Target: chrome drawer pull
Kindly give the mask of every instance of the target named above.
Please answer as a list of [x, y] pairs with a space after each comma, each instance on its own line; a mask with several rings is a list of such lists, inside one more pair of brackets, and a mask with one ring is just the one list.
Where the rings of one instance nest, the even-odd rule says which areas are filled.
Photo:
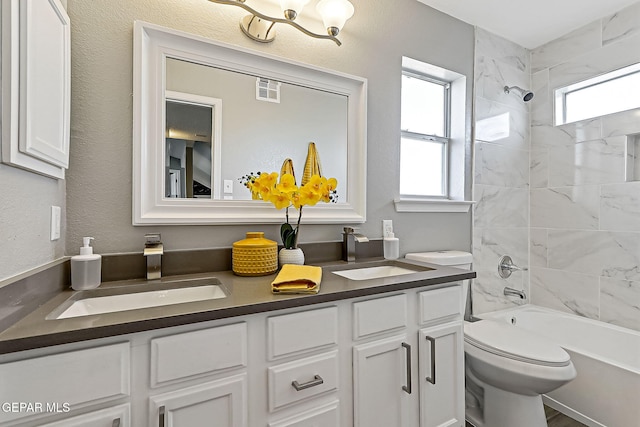
[[411, 376], [412, 378], [411, 357], [411, 345], [403, 342], [401, 345], [406, 349], [406, 380], [407, 384], [404, 386], [402, 386], [402, 390], [409, 394], [413, 393], [412, 392], [412, 383]]
[[323, 384], [324, 381], [320, 375], [315, 375], [313, 380], [310, 381], [306, 383], [301, 384], [296, 381], [295, 379], [292, 383], [292, 386], [297, 390], [295, 391], [300, 391], [306, 389]]
[[115, 418], [117, 419], [114, 419], [112, 423], [112, 427], [120, 427], [121, 423], [121, 422], [120, 418]]
[[431, 360], [431, 376], [426, 378], [427, 381], [435, 385], [436, 383], [436, 342], [435, 338], [428, 336], [426, 336], [426, 340], [430, 342], [431, 348], [430, 354]]

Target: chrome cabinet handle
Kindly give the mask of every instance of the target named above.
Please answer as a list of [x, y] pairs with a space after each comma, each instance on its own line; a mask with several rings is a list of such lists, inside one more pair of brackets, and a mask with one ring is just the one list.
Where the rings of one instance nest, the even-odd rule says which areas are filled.
[[430, 336], [426, 336], [426, 340], [430, 342], [431, 352], [430, 350], [431, 364], [431, 376], [425, 379], [432, 384], [436, 385], [436, 339]]
[[115, 418], [117, 419], [114, 419], [112, 423], [112, 427], [120, 427], [121, 422], [120, 418]]
[[291, 383], [293, 387], [294, 387], [296, 391], [300, 391], [306, 389], [323, 384], [324, 381], [320, 375], [315, 375], [313, 380], [310, 381], [305, 383], [301, 384], [296, 380], [295, 380]]
[[413, 393], [412, 392], [412, 384], [411, 377], [412, 379], [411, 362], [411, 345], [404, 342], [400, 345], [406, 349], [406, 385], [402, 386], [402, 390], [409, 394]]
[[159, 424], [158, 422], [159, 427], [164, 427], [165, 425], [165, 407], [163, 404], [159, 409]]

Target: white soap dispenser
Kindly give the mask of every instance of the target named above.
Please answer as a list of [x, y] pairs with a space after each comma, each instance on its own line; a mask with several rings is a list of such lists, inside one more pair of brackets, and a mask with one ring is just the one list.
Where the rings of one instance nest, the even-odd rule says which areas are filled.
[[97, 288], [101, 282], [101, 255], [93, 254], [93, 249], [90, 245], [91, 240], [95, 239], [92, 237], [83, 237], [83, 245], [80, 249], [80, 255], [73, 256], [71, 259], [71, 285], [74, 290], [84, 290]]
[[383, 220], [383, 253], [385, 259], [394, 260], [399, 258], [399, 239], [394, 236], [393, 229], [392, 220]]

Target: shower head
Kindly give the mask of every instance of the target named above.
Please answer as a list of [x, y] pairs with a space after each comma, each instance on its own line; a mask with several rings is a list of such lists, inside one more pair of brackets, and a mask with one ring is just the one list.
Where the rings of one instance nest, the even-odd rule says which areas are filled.
[[504, 90], [505, 94], [508, 94], [513, 91], [514, 93], [518, 94], [523, 101], [526, 102], [530, 101], [534, 96], [534, 94], [532, 91], [523, 89], [517, 86], [504, 86]]

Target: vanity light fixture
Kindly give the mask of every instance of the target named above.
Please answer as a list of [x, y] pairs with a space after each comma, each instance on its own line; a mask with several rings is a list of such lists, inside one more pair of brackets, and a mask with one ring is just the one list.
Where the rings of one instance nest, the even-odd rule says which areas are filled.
[[247, 5], [244, 0], [208, 0], [214, 3], [237, 6], [251, 13], [240, 20], [240, 26], [245, 35], [256, 41], [266, 43], [273, 41], [276, 34], [274, 26], [277, 22], [290, 25], [309, 36], [320, 39], [328, 39], [334, 41], [339, 47], [342, 43], [336, 38], [346, 21], [354, 14], [354, 6], [347, 0], [320, 0], [316, 6], [316, 10], [322, 19], [328, 34], [320, 34], [310, 31], [295, 21], [295, 19], [310, 0], [280, 0], [280, 5], [285, 18], [272, 17], [262, 13]]

